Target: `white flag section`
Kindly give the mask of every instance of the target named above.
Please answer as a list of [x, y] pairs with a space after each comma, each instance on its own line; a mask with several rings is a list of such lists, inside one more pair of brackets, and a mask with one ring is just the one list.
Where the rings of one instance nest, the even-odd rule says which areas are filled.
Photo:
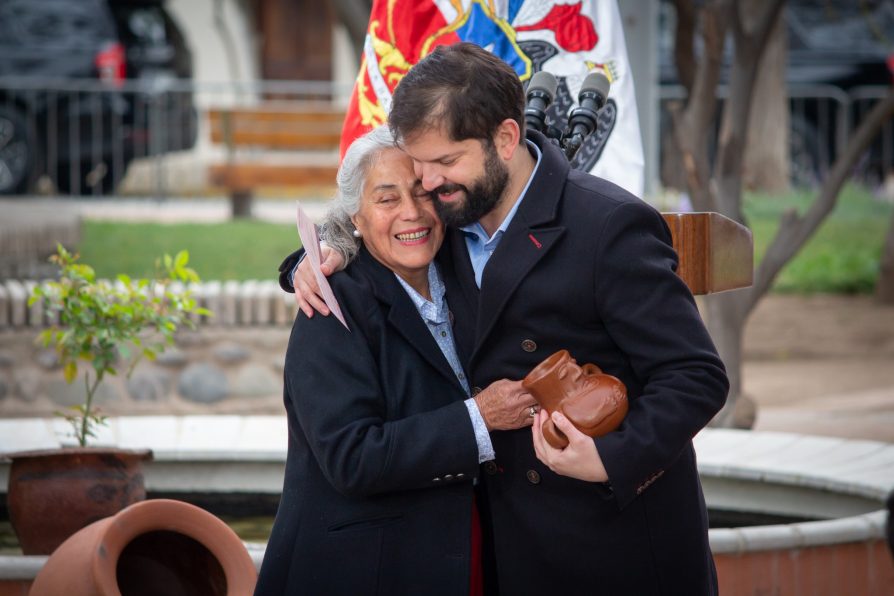
[[[569, 101], [577, 105], [577, 97], [584, 79], [593, 69], [602, 69], [612, 83], [606, 107], [602, 110], [599, 131], [584, 146], [575, 160], [575, 166], [615, 183], [641, 198], [644, 190], [644, 157], [635, 97], [634, 83], [630, 70], [622, 24], [617, 4], [614, 0], [582, 0], [554, 1], [530, 0], [523, 3], [511, 24], [522, 47], [532, 47], [527, 42], [543, 42], [558, 51], [535, 64], [535, 70], [543, 70], [564, 78]], [[581, 34], [564, 30], [562, 24], [556, 27], [539, 26], [557, 5], [566, 5], [581, 17], [592, 22], [597, 39], [595, 45], [588, 49], [589, 43], [569, 43], [568, 39]], [[565, 16], [565, 24], [572, 21]], [[530, 56], [536, 61], [538, 56]]]

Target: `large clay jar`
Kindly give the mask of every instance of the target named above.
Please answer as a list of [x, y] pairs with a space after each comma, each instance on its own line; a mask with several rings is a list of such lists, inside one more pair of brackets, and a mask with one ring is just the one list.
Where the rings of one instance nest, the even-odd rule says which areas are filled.
[[33, 582], [29, 596], [244, 596], [252, 594], [258, 576], [249, 553], [237, 535], [217, 517], [199, 508], [184, 502], [164, 499], [150, 499], [130, 506], [113, 516], [94, 523], [74, 534], [52, 554]]
[[[560, 350], [544, 360], [523, 379], [522, 385], [537, 401], [540, 406], [549, 413], [557, 410], [563, 413], [577, 429], [591, 437], [598, 437], [614, 430], [620, 425], [628, 410], [627, 392], [623, 383], [615, 377], [604, 373], [597, 365], [588, 363], [580, 367], [567, 350]], [[555, 448], [563, 448], [568, 445], [568, 438], [550, 419], [543, 424], [542, 431], [547, 442]]]
[[108, 448], [63, 448], [5, 454], [12, 462], [9, 474], [7, 503], [11, 523], [25, 555], [49, 554], [72, 534], [93, 522], [114, 514], [131, 504], [146, 499], [142, 465], [153, 456], [150, 450], [127, 450]]

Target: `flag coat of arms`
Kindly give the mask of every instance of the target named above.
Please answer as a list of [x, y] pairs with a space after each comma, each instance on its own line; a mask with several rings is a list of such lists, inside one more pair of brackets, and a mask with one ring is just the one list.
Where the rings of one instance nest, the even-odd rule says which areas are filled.
[[642, 197], [644, 162], [632, 77], [630, 72], [621, 20], [615, 0], [374, 0], [359, 71], [347, 111], [341, 142], [341, 155], [356, 137], [385, 122], [390, 108], [392, 92], [406, 72], [435, 47], [463, 41], [476, 43], [500, 57], [515, 69], [524, 84], [536, 71], [545, 70], [555, 75], [559, 83], [555, 99], [547, 113], [547, 122], [563, 128], [585, 77], [591, 72], [600, 70], [609, 78], [611, 89], [605, 106], [600, 112], [599, 131], [589, 136], [572, 161], [572, 166], [612, 181], [638, 196]]

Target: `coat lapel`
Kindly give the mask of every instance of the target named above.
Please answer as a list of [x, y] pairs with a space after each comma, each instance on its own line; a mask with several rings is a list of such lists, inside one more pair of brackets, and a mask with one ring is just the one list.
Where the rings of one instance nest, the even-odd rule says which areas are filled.
[[477, 318], [479, 291], [474, 279], [474, 274], [465, 244], [463, 232], [448, 227], [443, 245], [438, 255], [438, 261], [446, 288], [446, 297], [451, 315], [451, 321], [457, 352], [461, 362], [468, 371], [468, 364], [475, 340], [475, 322]]
[[471, 356], [473, 361], [478, 350], [487, 338], [510, 297], [515, 293], [520, 283], [534, 266], [549, 253], [564, 233], [565, 227], [552, 225], [556, 219], [560, 201], [570, 166], [560, 150], [538, 133], [532, 132], [528, 135], [542, 150], [542, 158], [536, 173], [513, 219], [496, 249], [485, 267], [482, 280], [475, 337], [475, 348]]
[[388, 307], [387, 321], [418, 353], [449, 381], [461, 390], [465, 391], [456, 376], [409, 296], [395, 277], [393, 272], [373, 258], [365, 248], [361, 248], [356, 264], [361, 267], [371, 282], [375, 296]]
[[475, 277], [465, 240], [465, 235], [461, 230], [454, 228], [448, 228], [445, 240], [445, 247], [442, 249], [444, 268], [456, 273], [456, 280], [462, 296], [469, 305], [477, 305], [479, 300], [479, 289], [475, 282]]

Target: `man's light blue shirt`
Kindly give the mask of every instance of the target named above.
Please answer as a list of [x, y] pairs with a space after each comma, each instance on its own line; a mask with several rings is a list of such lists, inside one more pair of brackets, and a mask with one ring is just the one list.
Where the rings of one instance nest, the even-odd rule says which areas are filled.
[[531, 175], [515, 203], [493, 235], [489, 237], [479, 221], [459, 228], [464, 234], [466, 244], [475, 276], [476, 285], [480, 288], [484, 268], [497, 246], [516, 213], [520, 204], [524, 198], [541, 161], [542, 154], [539, 148], [530, 141], [526, 141], [529, 149], [536, 158], [536, 162]]
[[[404, 288], [465, 391], [466, 395], [470, 395], [469, 385], [456, 351], [449, 311], [445, 295], [445, 287], [435, 263], [431, 262], [428, 269], [428, 278], [431, 301], [425, 298], [395, 273], [397, 279]], [[477, 442], [480, 464], [495, 458], [494, 450], [484, 421], [474, 399], [468, 398], [464, 403], [470, 415]]]

